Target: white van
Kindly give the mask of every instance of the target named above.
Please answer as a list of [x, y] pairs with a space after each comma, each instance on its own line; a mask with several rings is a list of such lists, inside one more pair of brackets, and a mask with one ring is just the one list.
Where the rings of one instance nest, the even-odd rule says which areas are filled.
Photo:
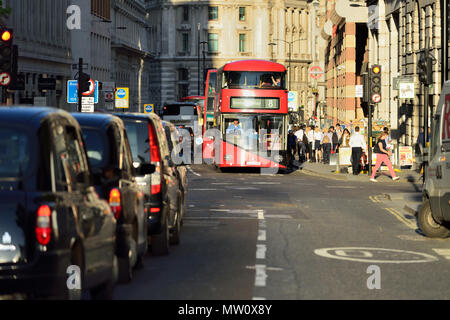
[[446, 81], [443, 87], [435, 114], [432, 120], [432, 130], [430, 139], [429, 158], [425, 179], [425, 184], [423, 194], [423, 202], [419, 210], [418, 217], [418, 223], [421, 230], [426, 236], [444, 238], [450, 235], [450, 81]]

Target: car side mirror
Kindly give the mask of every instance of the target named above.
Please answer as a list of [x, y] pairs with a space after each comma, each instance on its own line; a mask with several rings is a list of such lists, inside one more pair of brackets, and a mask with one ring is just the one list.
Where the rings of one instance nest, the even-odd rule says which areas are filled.
[[155, 165], [146, 163], [142, 163], [136, 170], [139, 176], [140, 175], [146, 175], [154, 173], [156, 168]]

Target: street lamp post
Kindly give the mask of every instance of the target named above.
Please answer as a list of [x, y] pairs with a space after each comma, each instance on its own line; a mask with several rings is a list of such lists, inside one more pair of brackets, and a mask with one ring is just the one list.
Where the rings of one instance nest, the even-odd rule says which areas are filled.
[[[208, 42], [204, 41], [203, 41], [201, 42], [200, 43], [202, 47], [203, 64], [203, 72], [202, 77], [203, 83], [202, 81], [203, 86], [201, 87], [205, 88], [205, 52], [206, 52], [204, 48], [205, 43], [207, 46]], [[205, 92], [202, 93], [205, 94]]]
[[201, 25], [199, 22], [197, 25], [197, 31], [198, 29], [197, 36], [197, 44], [198, 68], [198, 95], [200, 95], [200, 29]]

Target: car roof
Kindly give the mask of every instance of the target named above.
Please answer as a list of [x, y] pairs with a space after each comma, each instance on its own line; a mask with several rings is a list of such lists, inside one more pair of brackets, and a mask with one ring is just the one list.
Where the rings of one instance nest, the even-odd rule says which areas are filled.
[[160, 120], [160, 118], [157, 114], [153, 113], [114, 113], [114, 115], [119, 117], [120, 118], [124, 119], [139, 120], [150, 120], [148, 119], [155, 120]]
[[46, 119], [50, 119], [56, 117], [64, 118], [72, 125], [79, 127], [78, 123], [71, 115], [71, 114], [64, 110], [50, 107], [39, 107], [23, 106], [17, 105], [15, 106], [6, 106], [0, 108], [0, 122], [9, 123], [21, 124], [31, 126], [35, 129], [39, 129], [43, 120]]
[[118, 124], [119, 124], [119, 126], [123, 127], [122, 122], [119, 118], [111, 114], [101, 113], [72, 113], [75, 119], [79, 122], [81, 126], [98, 127], [105, 127], [114, 122]]

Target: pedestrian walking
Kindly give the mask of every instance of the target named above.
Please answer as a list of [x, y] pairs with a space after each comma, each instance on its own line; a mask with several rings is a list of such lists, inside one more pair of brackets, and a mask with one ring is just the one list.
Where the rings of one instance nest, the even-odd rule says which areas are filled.
[[292, 167], [293, 166], [293, 162], [296, 151], [297, 141], [296, 137], [294, 134], [293, 130], [289, 130], [288, 136], [287, 139], [287, 153], [288, 167]]
[[297, 140], [297, 149], [299, 160], [300, 162], [304, 162], [303, 158], [305, 153], [305, 149], [306, 149], [303, 143], [303, 139], [304, 133], [303, 126], [297, 127], [297, 130], [294, 131], [294, 135], [296, 136]]
[[309, 160], [310, 162], [314, 162], [316, 161], [315, 154], [315, 148], [314, 131], [314, 126], [310, 126], [307, 135], [309, 150]]
[[387, 165], [393, 181], [400, 179], [396, 175], [391, 162], [389, 158], [393, 153], [387, 149], [387, 144], [386, 140], [388, 136], [387, 132], [383, 131], [380, 136], [374, 149], [374, 153], [376, 154], [376, 162], [370, 181], [377, 182], [375, 176], [378, 170], [383, 163]]
[[339, 139], [339, 137], [336, 131], [334, 126], [330, 126], [329, 131], [330, 134], [331, 132], [331, 137], [332, 149], [333, 153], [336, 153], [338, 149]]
[[331, 128], [330, 128], [328, 133], [324, 133], [323, 139], [322, 141], [323, 159], [323, 163], [325, 164], [329, 164], [330, 160], [330, 156], [332, 148], [332, 135]]
[[321, 161], [322, 156], [321, 151], [321, 147], [323, 136], [323, 134], [319, 128], [319, 127], [316, 126], [313, 133], [314, 141], [315, 159], [319, 164]]
[[367, 148], [367, 145], [364, 136], [359, 133], [360, 129], [357, 125], [354, 129], [355, 132], [351, 135], [349, 142], [349, 144], [352, 149], [352, 159], [351, 157], [352, 165], [353, 175], [357, 175], [359, 174], [361, 170], [360, 165], [360, 161], [363, 151], [365, 152]]

